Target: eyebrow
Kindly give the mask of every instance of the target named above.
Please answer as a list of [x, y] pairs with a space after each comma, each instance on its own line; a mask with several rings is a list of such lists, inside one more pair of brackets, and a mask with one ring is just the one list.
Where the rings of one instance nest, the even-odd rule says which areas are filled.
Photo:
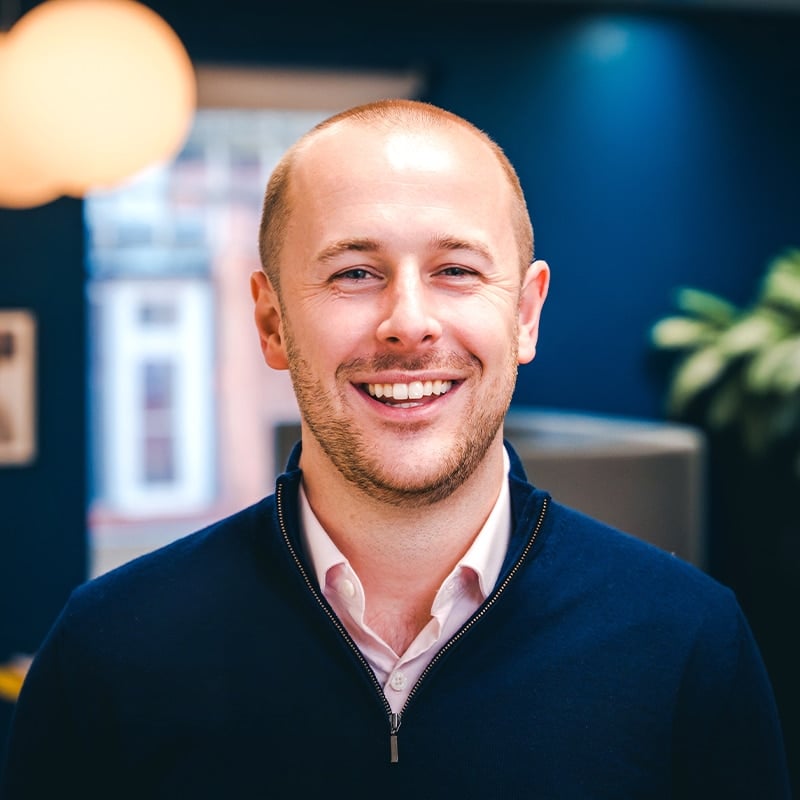
[[[331, 261], [348, 252], [379, 252], [383, 247], [379, 241], [365, 237], [357, 237], [337, 241], [323, 248], [316, 256], [316, 261], [323, 263]], [[433, 250], [441, 250], [454, 251], [461, 250], [470, 252], [488, 261], [493, 261], [492, 255], [488, 247], [479, 241], [463, 239], [445, 234], [434, 234], [429, 241], [429, 247]]]
[[367, 238], [353, 238], [338, 241], [326, 247], [317, 254], [316, 260], [323, 263], [330, 261], [347, 252], [376, 252], [380, 250], [381, 246], [379, 242], [375, 240]]
[[479, 241], [462, 239], [448, 235], [433, 235], [430, 240], [430, 245], [432, 249], [445, 250], [464, 250], [475, 254], [490, 262], [493, 261], [492, 255], [488, 247]]

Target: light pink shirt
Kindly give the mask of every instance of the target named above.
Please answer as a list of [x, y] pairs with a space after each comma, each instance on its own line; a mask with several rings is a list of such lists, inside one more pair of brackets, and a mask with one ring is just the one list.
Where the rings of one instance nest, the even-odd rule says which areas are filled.
[[361, 582], [348, 561], [326, 533], [311, 508], [301, 484], [299, 496], [303, 541], [323, 594], [372, 668], [394, 713], [400, 712], [417, 680], [439, 650], [473, 614], [492, 590], [498, 578], [508, 546], [511, 524], [510, 498], [507, 477], [509, 461], [504, 449], [504, 474], [498, 497], [489, 516], [468, 550], [439, 588], [431, 609], [431, 619], [403, 654], [398, 654], [365, 623], [365, 596]]

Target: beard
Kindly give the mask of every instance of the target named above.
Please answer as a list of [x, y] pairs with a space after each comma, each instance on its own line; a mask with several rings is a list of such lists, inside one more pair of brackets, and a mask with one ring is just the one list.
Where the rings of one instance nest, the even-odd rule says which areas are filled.
[[[393, 469], [393, 462], [380, 453], [380, 443], [370, 443], [358, 428], [352, 414], [348, 415], [330, 392], [326, 391], [308, 363], [301, 355], [284, 314], [284, 335], [291, 379], [302, 417], [312, 435], [342, 477], [374, 500], [397, 507], [425, 506], [439, 502], [450, 496], [469, 479], [482, 462], [500, 430], [510, 403], [517, 375], [516, 335], [512, 340], [506, 366], [496, 384], [488, 388], [488, 400], [476, 397], [450, 450], [427, 470], [411, 469], [406, 476]], [[454, 353], [438, 352], [415, 358], [386, 354], [366, 359], [355, 359], [340, 365], [336, 372], [336, 386], [348, 382], [346, 376], [357, 371], [378, 372], [391, 369], [410, 371], [437, 369], [465, 371], [482, 376], [482, 365], [477, 358]], [[426, 422], [391, 426], [391, 435], [412, 437], [431, 425]]]

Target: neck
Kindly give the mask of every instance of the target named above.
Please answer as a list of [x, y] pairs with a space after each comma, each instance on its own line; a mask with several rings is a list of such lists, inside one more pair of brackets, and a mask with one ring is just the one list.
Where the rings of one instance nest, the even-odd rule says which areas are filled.
[[502, 434], [498, 436], [473, 474], [448, 497], [428, 505], [395, 506], [379, 502], [343, 478], [319, 449], [310, 434], [305, 434], [302, 461], [304, 488], [312, 509], [325, 530], [359, 575], [366, 595], [368, 623], [400, 653], [427, 622], [434, 598], [443, 581], [471, 545], [495, 504], [504, 478]]

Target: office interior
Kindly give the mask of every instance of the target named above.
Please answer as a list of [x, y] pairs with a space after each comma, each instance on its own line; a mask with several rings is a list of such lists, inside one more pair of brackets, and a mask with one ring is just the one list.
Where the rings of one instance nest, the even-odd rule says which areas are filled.
[[[552, 279], [535, 362], [521, 369], [512, 407], [517, 423], [532, 412], [540, 423], [553, 423], [555, 413], [614, 424], [667, 425], [666, 403], [671, 363], [651, 345], [650, 332], [656, 321], [672, 312], [677, 287], [701, 287], [743, 307], [750, 303], [772, 258], [800, 244], [800, 60], [800, 2], [725, 0], [574, 2], [567, 0], [419, 0], [323, 3], [318, 0], [214, 3], [159, 0], [147, 4], [173, 26], [197, 69], [228, 68], [243, 74], [326, 76], [399, 75], [408, 94], [452, 110], [484, 129], [502, 146], [519, 173], [534, 224], [537, 255], [551, 263]], [[90, 320], [86, 200], [65, 197], [37, 208], [0, 210], [0, 309], [28, 309], [36, 318], [36, 455], [29, 463], [0, 465], [0, 664], [35, 651], [72, 589], [92, 575], [87, 513], [100, 476], [93, 460]], [[800, 512], [791, 498], [799, 478], [767, 465], [754, 470], [726, 438], [709, 435], [689, 418], [691, 460], [692, 512], [700, 522], [703, 553], [687, 556], [736, 591], [753, 627], [774, 684], [794, 775], [800, 768], [800, 693], [794, 683], [800, 664], [793, 640], [800, 603]], [[280, 432], [254, 425], [251, 438], [279, 451]], [[0, 701], [0, 752], [14, 704]], [[612, 505], [632, 496], [611, 486], [597, 492]], [[636, 479], [624, 469], [616, 480]], [[20, 14], [36, 4], [22, 2]]]

